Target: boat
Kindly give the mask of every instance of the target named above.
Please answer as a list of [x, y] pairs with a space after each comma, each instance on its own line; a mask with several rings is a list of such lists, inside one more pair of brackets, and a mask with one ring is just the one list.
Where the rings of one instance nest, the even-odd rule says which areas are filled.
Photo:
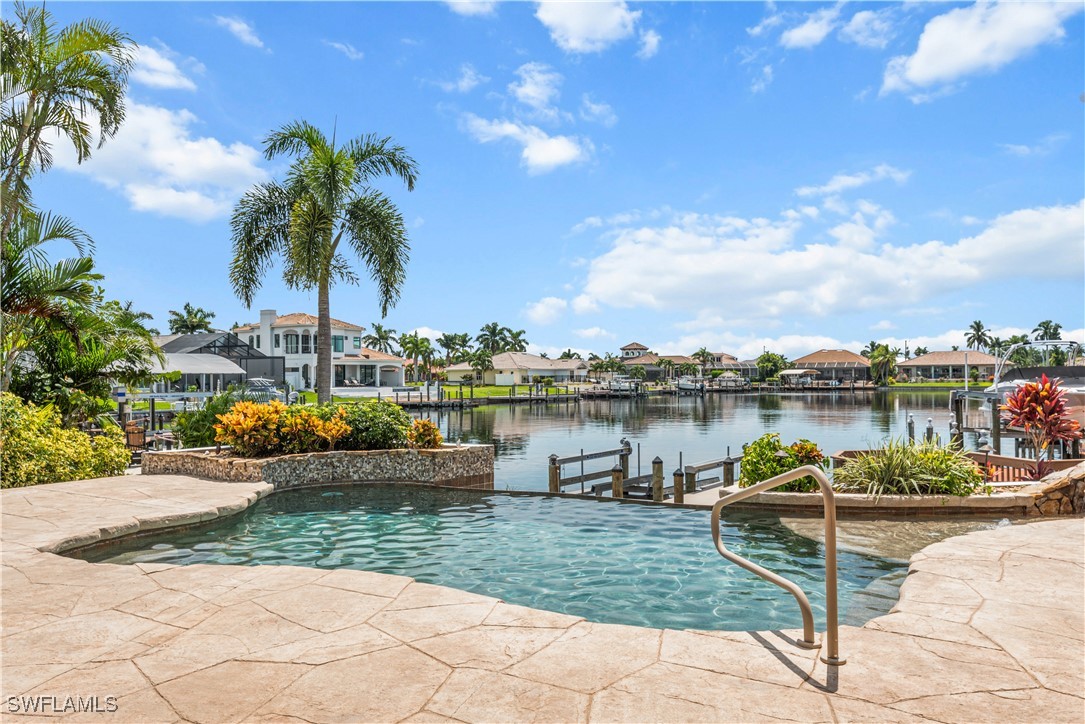
[[704, 378], [700, 377], [685, 376], [678, 379], [677, 388], [680, 392], [704, 392], [706, 384]]
[[608, 384], [608, 389], [613, 392], [634, 392], [637, 388], [637, 380], [627, 375], [617, 375], [612, 378]]

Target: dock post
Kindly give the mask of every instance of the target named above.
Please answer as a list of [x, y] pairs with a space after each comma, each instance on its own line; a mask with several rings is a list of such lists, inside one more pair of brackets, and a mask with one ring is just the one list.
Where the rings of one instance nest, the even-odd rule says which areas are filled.
[[729, 456], [724, 459], [722, 467], [722, 480], [724, 488], [734, 485], [735, 481], [735, 460]]
[[630, 459], [632, 452], [632, 445], [627, 439], [623, 438], [621, 440], [621, 444], [623, 451], [620, 455], [620, 466], [624, 477], [628, 479], [630, 471]]
[[907, 420], [907, 430], [908, 438], [910, 443], [915, 443], [915, 425], [914, 416], [909, 413]]
[[663, 469], [663, 462], [661, 458], [657, 456], [652, 460], [652, 498], [654, 502], [663, 502], [663, 480], [664, 476]]
[[684, 475], [682, 470], [679, 468], [673, 472], [673, 503], [680, 504], [684, 503]]
[[991, 426], [990, 431], [991, 445], [995, 455], [1001, 455], [1001, 423], [998, 399], [988, 400], [991, 407]]
[[556, 494], [561, 492], [560, 479], [560, 467], [557, 463], [558, 457], [555, 453], [549, 456], [548, 479], [548, 485], [550, 494]]
[[621, 499], [623, 496], [623, 483], [624, 479], [622, 466], [619, 464], [615, 464], [611, 470], [612, 492], [612, 497], [616, 499]]
[[925, 433], [925, 442], [929, 444], [934, 442], [934, 435], [935, 437], [933, 422], [933, 418], [928, 418], [928, 422], [927, 427]]
[[684, 482], [685, 492], [696, 492], [696, 473], [687, 469], [684, 475]]
[[964, 427], [965, 421], [964, 417], [965, 399], [962, 397], [957, 397], [953, 401], [952, 409], [953, 419], [951, 426], [950, 444], [963, 447]]

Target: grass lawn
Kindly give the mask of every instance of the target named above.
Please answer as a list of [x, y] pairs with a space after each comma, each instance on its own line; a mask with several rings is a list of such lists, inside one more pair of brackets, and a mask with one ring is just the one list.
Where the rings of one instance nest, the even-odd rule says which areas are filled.
[[[476, 385], [473, 389], [473, 398], [506, 397], [510, 395], [512, 388], [508, 386], [486, 385]], [[460, 399], [460, 389], [458, 385], [441, 385], [446, 399]], [[301, 401], [305, 403], [316, 403], [316, 392], [300, 392]], [[527, 397], [529, 388], [533, 389], [533, 385], [516, 385], [516, 393], [517, 397]], [[553, 386], [545, 389], [550, 395], [565, 394], [566, 390], [564, 386]], [[334, 402], [341, 403], [357, 402], [360, 398], [346, 397], [333, 397]], [[468, 399], [472, 398], [472, 389], [465, 385], [462, 389], [463, 398]], [[418, 392], [411, 392], [412, 399], [417, 399]], [[400, 393], [400, 397], [406, 402], [406, 393]], [[569, 387], [569, 393], [575, 392], [575, 387]], [[394, 394], [383, 399], [395, 399]], [[408, 387], [413, 386], [408, 382]]]
[[[963, 381], [940, 381], [904, 382], [897, 382], [890, 386], [890, 389], [927, 388], [964, 389], [965, 384]], [[992, 383], [986, 380], [981, 380], [976, 382], [969, 382], [969, 389], [983, 389], [987, 387]]]

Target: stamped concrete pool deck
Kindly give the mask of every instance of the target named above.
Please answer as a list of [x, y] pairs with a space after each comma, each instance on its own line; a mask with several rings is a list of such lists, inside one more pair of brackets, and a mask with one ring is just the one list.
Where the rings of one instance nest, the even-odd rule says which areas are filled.
[[[916, 553], [895, 610], [860, 627], [841, 627], [842, 668], [829, 667], [792, 643], [795, 632], [715, 632], [664, 630], [585, 622], [581, 618], [509, 605], [495, 599], [379, 573], [287, 567], [188, 566], [91, 564], [55, 554], [99, 539], [209, 519], [241, 510], [271, 491], [265, 484], [222, 483], [175, 476], [131, 476], [2, 491], [2, 713], [4, 720], [161, 722], [624, 721], [911, 721], [1082, 722], [1085, 713], [1085, 518], [1061, 519], [997, 528], [946, 540]], [[116, 698], [113, 713], [15, 714], [16, 710], [46, 701], [61, 707], [68, 696]]]

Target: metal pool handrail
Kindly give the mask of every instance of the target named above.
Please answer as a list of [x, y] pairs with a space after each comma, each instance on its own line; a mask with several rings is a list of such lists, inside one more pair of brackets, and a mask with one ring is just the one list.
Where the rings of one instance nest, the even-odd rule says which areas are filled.
[[827, 476], [819, 467], [807, 465], [766, 480], [722, 498], [713, 505], [711, 516], [712, 534], [716, 548], [721, 556], [741, 567], [786, 590], [794, 596], [799, 605], [803, 621], [803, 639], [797, 643], [804, 648], [819, 648], [815, 634], [812, 608], [806, 595], [798, 585], [730, 551], [724, 546], [720, 534], [720, 514], [723, 507], [797, 479], [810, 476], [817, 481], [824, 501], [825, 543], [826, 651], [822, 652], [821, 660], [830, 665], [843, 665], [847, 661], [839, 656], [838, 643], [837, 559], [836, 540], [836, 511], [834, 494]]

